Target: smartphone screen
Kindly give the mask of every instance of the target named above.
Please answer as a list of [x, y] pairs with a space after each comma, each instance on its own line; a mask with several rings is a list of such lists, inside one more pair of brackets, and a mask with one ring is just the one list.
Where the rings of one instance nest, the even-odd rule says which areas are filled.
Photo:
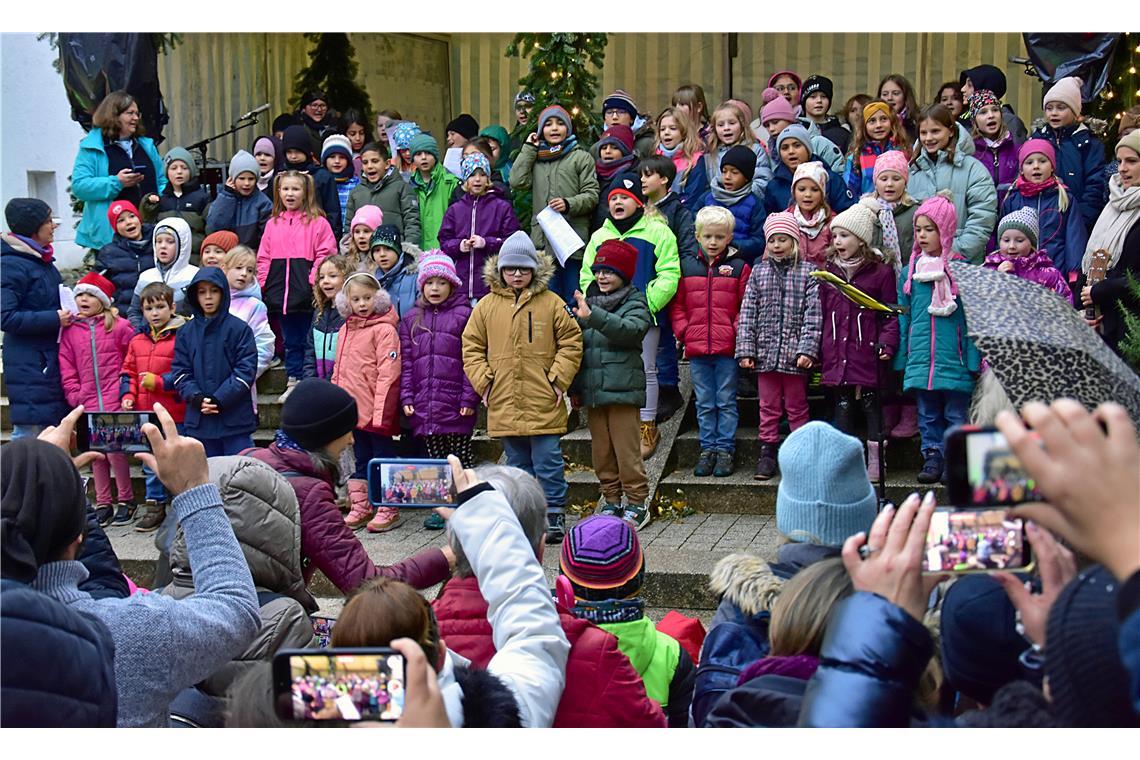
[[1025, 541], [1024, 520], [1009, 515], [1006, 509], [970, 510], [952, 507], [936, 509], [926, 539], [923, 573], [952, 572], [978, 572], [1026, 569], [1032, 565], [1029, 544]]
[[403, 656], [388, 647], [367, 649], [281, 650], [274, 657], [275, 702], [279, 716], [286, 720], [375, 721], [394, 722], [401, 717], [404, 705], [405, 666]]
[[973, 429], [963, 427], [949, 431], [946, 438], [948, 489], [949, 500], [955, 504], [977, 507], [999, 505], [1012, 505], [1041, 499], [1035, 479], [1025, 472], [1019, 460], [1010, 448], [1003, 434], [995, 429]]
[[320, 649], [327, 649], [330, 645], [330, 641], [332, 630], [335, 625], [335, 618], [332, 618], [314, 615], [311, 618], [314, 636], [316, 640], [316, 647]]
[[412, 508], [450, 507], [455, 505], [455, 496], [450, 467], [446, 460], [372, 459], [369, 464], [368, 481], [369, 500], [373, 505]]
[[77, 430], [77, 445], [80, 451], [95, 451], [107, 453], [126, 453], [147, 452], [151, 451], [149, 441], [141, 430], [142, 425], [148, 422], [158, 424], [152, 412], [124, 412], [89, 412], [84, 415]]

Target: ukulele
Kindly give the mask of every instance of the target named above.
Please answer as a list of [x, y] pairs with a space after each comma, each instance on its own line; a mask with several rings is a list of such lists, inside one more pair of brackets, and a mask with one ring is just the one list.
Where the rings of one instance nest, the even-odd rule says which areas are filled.
[[[1094, 285], [1104, 280], [1111, 258], [1109, 253], [1104, 249], [1099, 249], [1092, 253], [1085, 283], [1088, 287]], [[1085, 308], [1085, 319], [1094, 320], [1100, 316], [1100, 308], [1094, 305]], [[1102, 333], [1102, 326], [1098, 325], [1095, 329], [1097, 333]]]

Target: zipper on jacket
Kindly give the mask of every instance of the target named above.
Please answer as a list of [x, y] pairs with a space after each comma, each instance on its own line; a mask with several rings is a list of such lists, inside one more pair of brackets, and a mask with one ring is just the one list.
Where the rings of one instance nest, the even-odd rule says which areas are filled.
[[927, 390], [933, 390], [935, 363], [936, 331], [935, 316], [930, 314], [930, 364], [928, 378], [928, 386]]
[[528, 342], [533, 343], [533, 324], [532, 311], [528, 310]]
[[94, 376], [99, 407], [99, 411], [105, 411], [103, 397], [99, 375], [98, 360], [95, 335], [95, 326], [93, 322], [89, 323], [90, 333], [90, 338]]
[[706, 301], [707, 305], [706, 309], [707, 321], [707, 350], [709, 355], [713, 355], [713, 346], [711, 338], [712, 326], [712, 296], [713, 266], [714, 262], [710, 262], [707, 276]]

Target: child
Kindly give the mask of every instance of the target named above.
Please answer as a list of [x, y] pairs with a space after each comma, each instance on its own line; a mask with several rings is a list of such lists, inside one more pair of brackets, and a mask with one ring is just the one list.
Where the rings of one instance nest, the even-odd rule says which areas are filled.
[[411, 140], [423, 130], [414, 122], [401, 121], [389, 131], [390, 139], [389, 147], [391, 154], [391, 164], [405, 183], [410, 183], [412, 175], [416, 168], [410, 150]]
[[354, 220], [357, 209], [365, 205], [372, 205], [380, 208], [387, 224], [395, 226], [403, 238], [418, 246], [421, 239], [420, 207], [415, 189], [402, 179], [399, 169], [389, 165], [387, 151], [380, 143], [368, 143], [361, 151], [362, 173], [360, 184], [350, 193], [346, 208], [346, 217]]
[[[546, 248], [546, 239], [537, 220], [537, 213], [547, 206], [562, 214], [580, 238], [589, 239], [589, 220], [598, 200], [600, 187], [591, 155], [578, 145], [569, 113], [559, 105], [553, 103], [540, 113], [536, 131], [528, 136], [511, 170], [510, 181], [512, 190], [519, 192], [532, 190], [531, 239], [537, 249]], [[558, 264], [549, 288], [570, 303], [583, 265], [581, 257], [575, 254], [564, 265]]]
[[884, 260], [897, 270], [908, 264], [913, 244], [913, 216], [917, 203], [906, 191], [909, 175], [909, 164], [905, 153], [898, 151], [887, 151], [876, 158], [873, 171], [874, 190], [860, 201], [878, 216], [871, 246], [883, 253]]
[[[208, 210], [206, 230], [210, 233], [226, 230], [236, 234], [238, 243], [254, 248], [259, 246], [266, 225], [273, 211], [273, 201], [257, 190], [260, 168], [256, 160], [247, 151], [237, 151], [230, 163], [228, 177], [217, 198]], [[202, 261], [202, 266], [214, 266]]]
[[175, 389], [186, 402], [185, 434], [201, 441], [207, 456], [235, 455], [254, 446], [251, 435], [259, 422], [250, 399], [254, 388], [258, 358], [253, 332], [247, 324], [229, 313], [229, 284], [222, 270], [214, 267], [200, 268], [187, 290], [186, 298], [193, 316], [178, 332], [171, 371]]
[[440, 248], [453, 259], [460, 284], [456, 286], [472, 306], [489, 291], [481, 278], [485, 259], [498, 253], [503, 241], [520, 228], [510, 198], [503, 189], [492, 185], [490, 164], [481, 153], [464, 156], [461, 165], [465, 194], [445, 211], [439, 233]]
[[401, 316], [413, 307], [417, 297], [416, 276], [416, 261], [420, 250], [409, 243], [402, 243], [399, 232], [394, 225], [385, 224], [376, 228], [370, 242], [371, 258], [375, 267], [374, 275], [391, 299], [397, 315]]
[[362, 113], [354, 108], [350, 108], [343, 115], [341, 121], [343, 128], [343, 134], [348, 138], [352, 155], [352, 160], [355, 176], [359, 178], [362, 169], [362, 165], [360, 156], [363, 146], [373, 141], [370, 125]]
[[[947, 266], [947, 261], [963, 258], [954, 250], [953, 243], [957, 222], [954, 204], [941, 194], [924, 201], [917, 209], [914, 218], [914, 247], [908, 268], [899, 276], [898, 304], [907, 310], [899, 318], [900, 344], [894, 363], [896, 369], [904, 371], [903, 388], [917, 391], [919, 425], [924, 463], [918, 477], [919, 483], [935, 483], [943, 476], [943, 434], [950, 426], [966, 423], [980, 357], [974, 343], [968, 337], [956, 285]], [[942, 106], [936, 106], [948, 116], [949, 112]]]
[[738, 410], [736, 393], [738, 372], [734, 356], [736, 344], [736, 329], [741, 305], [752, 269], [729, 243], [734, 234], [735, 218], [729, 210], [711, 205], [698, 211], [695, 237], [699, 242], [698, 256], [681, 256], [681, 281], [671, 307], [672, 322], [678, 338], [686, 348], [696, 401], [701, 453], [694, 471], [695, 476], [727, 477], [733, 473]]
[[[164, 282], [152, 282], [144, 287], [139, 295], [146, 328], [131, 338], [123, 364], [119, 390], [123, 409], [129, 411], [151, 411], [156, 402], [161, 403], [181, 430], [185, 415], [185, 403], [175, 390], [171, 372], [175, 348], [176, 331], [187, 322], [174, 312], [175, 291]], [[144, 467], [146, 476], [145, 511], [134, 528], [136, 532], [146, 533], [156, 531], [165, 519], [167, 496], [165, 489], [155, 473]]]
[[447, 124], [445, 128], [445, 140], [448, 148], [464, 148], [468, 142], [478, 134], [479, 128], [478, 122], [471, 114], [461, 113]]
[[[854, 428], [855, 404], [861, 405], [866, 428], [867, 472], [872, 483], [879, 481], [881, 429], [879, 391], [893, 386], [889, 362], [898, 351], [898, 321], [892, 316], [884, 317], [855, 303], [834, 287], [825, 286], [820, 289], [820, 301], [823, 319], [821, 350], [822, 384], [835, 389], [834, 424], [840, 431], [851, 434]], [[875, 226], [875, 213], [865, 205], [859, 204], [835, 216], [830, 224], [833, 240], [826, 269], [881, 303], [895, 303], [896, 277], [894, 269], [882, 260], [882, 254], [871, 247]]]
[[[615, 124], [608, 127], [591, 151], [595, 158], [595, 169], [601, 193], [600, 197], [607, 197], [613, 180], [620, 173], [631, 170], [636, 172], [639, 164], [639, 157], [634, 152], [634, 135], [632, 129], [623, 124]], [[606, 205], [600, 204], [594, 211], [590, 227], [591, 234], [604, 223], [607, 213]]]
[[316, 149], [312, 141], [317, 138], [305, 126], [297, 125], [286, 129], [282, 138], [287, 170], [311, 176], [314, 183], [314, 196], [318, 205], [322, 210], [335, 236], [339, 238], [342, 233], [342, 212], [336, 180], [330, 172], [313, 161], [312, 151]]
[[190, 263], [192, 234], [189, 225], [182, 218], [172, 217], [156, 223], [152, 235], [152, 245], [155, 255], [156, 266], [141, 273], [133, 292], [128, 314], [129, 321], [136, 332], [145, 332], [147, 325], [142, 309], [141, 294], [142, 289], [153, 282], [161, 282], [170, 286], [174, 292], [174, 303], [176, 311], [184, 314], [184, 290], [199, 269]]
[[113, 304], [119, 312], [128, 312], [135, 287], [142, 272], [154, 267], [152, 232], [153, 225], [143, 224], [138, 210], [131, 202], [119, 200], [111, 202], [107, 215], [111, 228], [115, 231], [111, 242], [102, 247], [95, 256], [94, 270], [111, 281], [114, 287]]
[[[479, 399], [463, 371], [462, 334], [472, 311], [452, 260], [440, 251], [428, 251], [422, 256], [416, 281], [421, 295], [415, 306], [403, 316], [398, 327], [401, 355], [400, 394], [401, 406], [414, 434], [423, 439], [430, 458], [445, 459], [450, 453], [459, 457], [465, 468], [472, 466], [473, 456], [471, 441]], [[423, 521], [426, 528], [439, 531], [447, 525], [439, 515], [432, 513]]]
[[814, 267], [799, 258], [803, 240], [794, 216], [788, 212], [779, 212], [769, 216], [764, 225], [766, 244], [764, 256], [752, 269], [741, 306], [735, 355], [741, 368], [759, 371], [758, 385], [760, 418], [759, 433], [761, 448], [755, 474], [757, 480], [767, 480], [776, 475], [780, 417], [786, 412], [791, 429], [795, 430], [808, 422], [808, 409], [806, 397], [807, 373], [818, 360], [822, 321], [817, 281], [809, 275]]
[[[229, 313], [237, 317], [250, 326], [253, 333], [258, 354], [256, 375], [255, 379], [260, 377], [268, 368], [273, 358], [276, 338], [269, 324], [267, 308], [260, 298], [260, 288], [257, 282], [257, 254], [251, 249], [245, 246], [237, 246], [226, 255], [221, 268], [225, 273], [230, 289]], [[256, 407], [256, 396], [254, 402]]]
[[803, 109], [802, 123], [810, 122], [816, 125], [822, 137], [832, 142], [842, 154], [846, 154], [850, 142], [851, 132], [838, 117], [829, 115], [829, 111], [833, 100], [834, 86], [832, 80], [825, 76], [815, 74], [804, 80], [800, 96], [800, 104]]
[[924, 109], [919, 115], [919, 150], [911, 160], [912, 167], [908, 183], [908, 192], [921, 202], [946, 189], [952, 193], [958, 227], [954, 237], [953, 250], [975, 263], [980, 263], [984, 257], [986, 244], [996, 220], [997, 201], [994, 183], [986, 169], [971, 156], [974, 146], [967, 133], [959, 128], [947, 109], [939, 103]]
[[239, 244], [238, 235], [228, 230], [220, 230], [206, 236], [202, 243], [200, 251], [200, 267], [214, 266], [220, 268], [226, 254], [230, 250]]
[[[353, 152], [349, 140], [346, 136], [337, 134], [327, 136], [322, 144], [321, 158], [322, 166], [331, 176], [334, 182], [339, 204], [339, 219], [348, 219], [345, 213], [349, 194], [359, 183], [359, 178], [353, 165]], [[337, 233], [339, 238], [339, 229]]]
[[919, 120], [915, 117], [919, 110], [913, 87], [905, 77], [899, 74], [889, 74], [882, 79], [879, 86], [879, 99], [890, 105], [893, 112], [901, 122], [906, 139], [905, 145], [912, 145], [919, 137]]
[[475, 305], [462, 337], [464, 372], [487, 409], [487, 435], [501, 438], [509, 464], [524, 469], [539, 480], [546, 499], [548, 527], [545, 540], [550, 544], [563, 541], [567, 488], [559, 438], [566, 432], [567, 412], [563, 397], [578, 371], [582, 355], [582, 333], [560, 297], [547, 289], [555, 267], [549, 257], [536, 251], [532, 238], [521, 230], [506, 238], [498, 255], [487, 259], [483, 273], [490, 292]]
[[576, 291], [573, 311], [582, 329], [583, 359], [571, 391], [588, 410], [588, 422], [592, 443], [592, 463], [603, 493], [597, 513], [623, 518], [638, 530], [649, 524], [648, 485], [637, 436], [639, 409], [645, 404], [646, 382], [640, 348], [652, 321], [644, 294], [633, 285], [639, 252], [633, 245], [620, 240], [607, 240], [599, 246], [591, 267], [595, 280], [585, 292]]
[[701, 197], [708, 191], [707, 176], [698, 169], [703, 153], [703, 141], [695, 125], [680, 107], [675, 106], [663, 110], [658, 117], [656, 125], [658, 142], [655, 153], [669, 159], [675, 168], [668, 190], [676, 193], [687, 206], [697, 206]]
[[837, 213], [855, 204], [855, 196], [845, 184], [840, 176], [831, 170], [823, 160], [812, 152], [808, 131], [801, 125], [793, 124], [782, 129], [774, 140], [775, 154], [777, 159], [773, 176], [765, 192], [763, 206], [767, 214], [791, 209], [794, 202], [792, 191], [794, 175], [799, 166], [810, 161], [819, 162], [828, 179], [823, 188], [827, 193], [827, 204], [829, 209]]
[[335, 297], [342, 289], [346, 278], [355, 271], [360, 271], [347, 256], [336, 255], [325, 258], [318, 267], [316, 287], [313, 292], [313, 302], [314, 310], [311, 328], [307, 336], [304, 370], [304, 378], [316, 377], [327, 380], [331, 378], [334, 365], [339, 330], [344, 324], [344, 318], [335, 307]]
[[712, 130], [708, 106], [703, 88], [699, 85], [693, 84], [686, 84], [678, 88], [671, 97], [671, 106], [680, 110], [687, 116], [690, 122], [698, 128], [698, 136], [703, 146], [707, 143], [708, 137]]
[[976, 90], [969, 100], [975, 149], [975, 158], [985, 166], [996, 188], [999, 197], [1003, 197], [1019, 173], [1018, 150], [1019, 144], [1005, 124], [1003, 118], [1001, 101], [990, 90]]
[[439, 248], [439, 231], [453, 191], [460, 183], [460, 179], [446, 170], [440, 160], [439, 147], [435, 137], [425, 133], [421, 133], [412, 138], [409, 148], [416, 170], [412, 176], [410, 183], [415, 190], [419, 206], [422, 246], [425, 250]]
[[1105, 203], [1106, 179], [1103, 173], [1105, 162], [1104, 146], [1083, 123], [1077, 123], [1082, 109], [1081, 79], [1076, 77], [1063, 77], [1047, 92], [1043, 100], [1046, 124], [1035, 131], [1033, 137], [1047, 140], [1056, 151], [1057, 160], [1054, 164], [1056, 175], [1071, 192], [1074, 202], [1087, 229], [1091, 231]]
[[355, 472], [347, 484], [351, 509], [344, 522], [354, 531], [366, 526], [369, 532], [385, 532], [395, 528], [402, 522], [398, 509], [389, 507], [372, 508], [368, 500], [367, 472], [370, 459], [395, 455], [392, 436], [399, 434], [400, 343], [397, 331], [397, 316], [387, 293], [373, 276], [365, 271], [350, 274], [336, 300], [336, 308], [346, 320], [338, 334], [335, 362], [331, 381], [349, 392], [357, 402], [358, 420], [354, 434]]
[[912, 142], [908, 142], [902, 123], [890, 106], [882, 100], [874, 100], [862, 106], [862, 120], [856, 122], [854, 136], [851, 142], [844, 173], [846, 185], [854, 196], [859, 197], [874, 191], [873, 172], [876, 157], [887, 151], [900, 151], [910, 160]]
[[502, 125], [492, 124], [480, 130], [479, 135], [487, 140], [492, 151], [491, 161], [492, 169], [492, 184], [500, 184], [509, 189], [509, 176], [512, 163], [510, 157], [510, 135]]
[[793, 178], [791, 203], [787, 210], [792, 212], [803, 236], [805, 247], [803, 258], [817, 268], [824, 265], [832, 238], [829, 225], [834, 215], [826, 199], [829, 186], [839, 186], [839, 177], [831, 175], [821, 162], [811, 161], [797, 165]]
[[[73, 408], [82, 404], [87, 412], [120, 412], [119, 385], [124, 359], [134, 333], [128, 321], [120, 317], [112, 299], [116, 292], [114, 285], [105, 277], [93, 272], [80, 279], [74, 289], [78, 313], [73, 321], [61, 330], [58, 355], [63, 389], [68, 405]], [[95, 460], [92, 464], [96, 493], [96, 514], [102, 527], [113, 522], [124, 526], [132, 521], [136, 510], [128, 458], [126, 453], [107, 453], [105, 458]], [[114, 471], [117, 498], [112, 506], [111, 467]], [[112, 210], [117, 205], [126, 201], [112, 202]]]
[[653, 322], [642, 343], [642, 358], [647, 382], [645, 406], [641, 410], [641, 451], [643, 459], [649, 458], [656, 449], [659, 439], [656, 420], [659, 395], [659, 382], [656, 363], [662, 330], [656, 316], [665, 311], [676, 290], [680, 275], [680, 264], [676, 238], [656, 211], [647, 214], [640, 178], [630, 171], [616, 176], [607, 200], [610, 214], [601, 228], [592, 236], [584, 254], [580, 288], [585, 291], [594, 277], [590, 267], [601, 244], [607, 240], [618, 239], [631, 243], [639, 252], [635, 276], [630, 284], [645, 293]]
[[356, 210], [351, 220], [349, 235], [341, 239], [340, 250], [350, 262], [352, 271], [371, 269], [371, 239], [375, 230], [384, 223], [384, 213], [379, 207], [372, 205], [363, 205]]
[[766, 187], [772, 176], [772, 168], [770, 159], [764, 147], [756, 141], [748, 127], [749, 119], [735, 102], [725, 101], [715, 110], [712, 117], [713, 128], [708, 138], [708, 147], [700, 166], [710, 187], [724, 189], [720, 171], [725, 153], [733, 147], [742, 146], [754, 153], [754, 167], [751, 176], [751, 191], [759, 200], [763, 197]]
[[257, 279], [270, 315], [279, 321], [284, 340], [285, 360], [288, 379], [286, 393], [300, 380], [303, 372], [305, 338], [311, 319], [312, 283], [321, 260], [336, 252], [336, 241], [332, 230], [315, 198], [313, 177], [290, 169], [276, 178], [277, 193], [272, 216], [266, 227], [257, 255]]
[[736, 219], [733, 242], [742, 258], [751, 265], [764, 251], [762, 232], [765, 215], [764, 204], [752, 191], [753, 173], [756, 167], [755, 156], [751, 150], [740, 144], [731, 148], [722, 155], [719, 182], [712, 183], [711, 189], [702, 200], [701, 207], [718, 206], [729, 209]]
[[1028, 207], [1011, 212], [1004, 216], [998, 226], [997, 233], [1000, 249], [986, 256], [984, 267], [1032, 281], [1052, 290], [1073, 305], [1073, 294], [1063, 275], [1055, 268], [1051, 259], [1044, 251], [1038, 249], [1039, 223], [1037, 212]]
[[1053, 264], [1071, 283], [1075, 283], [1081, 268], [1081, 261], [1087, 246], [1088, 229], [1080, 217], [1081, 212], [1073, 201], [1067, 188], [1056, 176], [1056, 155], [1052, 144], [1045, 139], [1033, 138], [1023, 143], [1018, 152], [1020, 173], [1002, 201], [1001, 211], [1003, 216], [1024, 207], [1031, 207], [1037, 212], [1039, 224], [1039, 244], [1034, 248], [1048, 253]]
[[253, 144], [252, 151], [259, 168], [257, 187], [272, 204], [274, 178], [278, 172], [285, 170], [284, 148], [279, 138], [272, 135], [264, 135], [257, 138]]
[[[188, 224], [192, 232], [192, 251], [198, 251], [205, 235], [207, 210], [211, 197], [198, 183], [198, 167], [192, 156], [185, 148], [177, 147], [170, 150], [164, 158], [167, 183], [161, 194], [147, 196], [143, 202], [144, 217], [160, 220], [176, 216]], [[192, 253], [191, 263], [197, 265], [195, 257]]]

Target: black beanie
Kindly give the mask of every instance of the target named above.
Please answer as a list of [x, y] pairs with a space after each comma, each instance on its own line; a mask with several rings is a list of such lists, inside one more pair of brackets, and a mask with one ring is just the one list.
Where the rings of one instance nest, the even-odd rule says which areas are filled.
[[51, 218], [51, 209], [47, 203], [34, 198], [14, 198], [6, 204], [5, 213], [6, 222], [10, 231], [15, 234], [30, 237], [36, 234], [40, 227]]
[[605, 199], [607, 203], [609, 199], [615, 192], [633, 197], [638, 202], [639, 206], [643, 206], [647, 203], [642, 187], [640, 175], [634, 171], [626, 170], [619, 173], [612, 178], [608, 187]]
[[469, 140], [477, 136], [479, 132], [479, 125], [475, 118], [470, 114], [464, 113], [456, 117], [446, 125], [445, 132], [450, 131], [458, 133]]
[[826, 77], [821, 75], [813, 75], [804, 81], [801, 91], [800, 100], [801, 104], [805, 102], [808, 96], [821, 91], [825, 94], [829, 102], [833, 102], [833, 81]]
[[328, 98], [324, 92], [320, 90], [312, 90], [303, 94], [300, 103], [300, 108], [303, 108], [318, 100], [325, 102], [325, 104], [331, 106], [329, 102]]
[[299, 125], [294, 125], [286, 128], [281, 139], [283, 151], [287, 151], [292, 149], [304, 152], [306, 156], [310, 156], [312, 151], [312, 145], [310, 133], [306, 127]]
[[966, 575], [955, 582], [946, 593], [941, 609], [941, 642], [942, 664], [945, 677], [951, 686], [977, 702], [989, 705], [999, 687], [1020, 677], [1019, 657], [1031, 644], [1016, 632], [1014, 608], [1003, 588], [988, 575]]
[[355, 429], [358, 419], [357, 403], [348, 392], [326, 380], [318, 378], [308, 378], [297, 384], [283, 406], [281, 429], [298, 444], [309, 451], [317, 450]]
[[720, 165], [722, 169], [726, 165], [735, 167], [743, 174], [748, 181], [752, 181], [755, 173], [756, 155], [752, 150], [742, 145], [738, 145], [731, 148], [727, 151], [721, 161]]
[[274, 133], [279, 132], [283, 132], [289, 127], [300, 123], [298, 117], [292, 113], [282, 113], [275, 118], [272, 124], [272, 130]]

